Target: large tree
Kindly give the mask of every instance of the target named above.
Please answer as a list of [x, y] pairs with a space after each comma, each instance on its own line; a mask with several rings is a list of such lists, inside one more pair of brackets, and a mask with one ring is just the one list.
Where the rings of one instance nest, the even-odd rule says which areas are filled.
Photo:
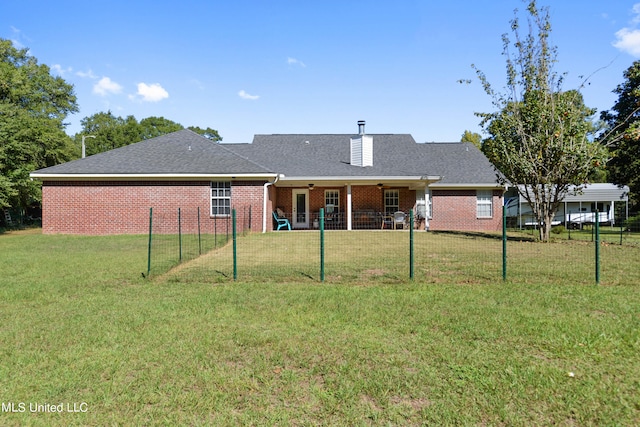
[[194, 126], [190, 126], [187, 128], [203, 136], [212, 141], [217, 142], [221, 142], [222, 138], [219, 134], [217, 130], [208, 127], [205, 129], [203, 129], [199, 127]]
[[624, 73], [624, 82], [618, 86], [613, 92], [618, 95], [618, 99], [612, 109], [601, 114], [601, 118], [606, 122], [610, 132], [609, 139], [611, 143], [611, 158], [607, 165], [609, 178], [616, 184], [626, 185], [630, 186], [630, 201], [633, 209], [640, 209], [640, 78], [640, 61], [635, 61]]
[[461, 137], [460, 143], [461, 142], [469, 142], [473, 144], [479, 149], [481, 149], [482, 145], [482, 136], [478, 133], [472, 132], [468, 130], [465, 130]]
[[541, 240], [548, 240], [553, 219], [563, 199], [574, 185], [578, 188], [586, 183], [594, 168], [604, 163], [606, 159], [606, 148], [591, 138], [595, 129], [591, 117], [596, 111], [586, 107], [578, 90], [563, 91], [562, 86], [563, 78], [552, 70], [556, 59], [556, 48], [549, 45], [551, 26], [548, 8], [538, 8], [535, 1], [529, 1], [527, 9], [528, 32], [522, 37], [517, 11], [511, 25], [513, 40], [507, 34], [503, 35], [504, 54], [506, 58], [507, 78], [505, 93], [496, 93], [483, 72], [473, 66], [487, 93], [491, 96], [498, 111], [491, 113], [477, 113], [482, 119], [481, 123], [489, 136], [483, 143], [483, 151], [499, 171], [498, 178], [503, 184], [518, 185], [518, 191], [528, 202], [539, 226]]
[[151, 117], [140, 120], [140, 140], [153, 138], [159, 136], [183, 129], [183, 126], [178, 123], [174, 122], [163, 117]]
[[10, 40], [0, 39], [0, 209], [9, 207], [24, 209], [41, 198], [39, 184], [30, 180], [29, 173], [34, 170], [54, 165], [73, 158], [73, 143], [64, 131], [65, 126], [64, 121], [68, 114], [78, 111], [77, 101], [72, 86], [66, 83], [62, 78], [51, 75], [49, 67], [39, 63], [36, 59], [28, 54], [28, 49], [16, 49]]
[[82, 129], [81, 133], [75, 135], [76, 146], [80, 147], [83, 136], [91, 136], [92, 138], [85, 138], [85, 151], [87, 156], [95, 154], [124, 146], [141, 140], [140, 135], [140, 126], [135, 117], [130, 115], [125, 118], [113, 115], [110, 111], [94, 114], [81, 120]]
[[[163, 117], [148, 117], [138, 122], [134, 116], [130, 115], [125, 118], [113, 115], [111, 111], [94, 114], [81, 120], [82, 131], [75, 135], [75, 143], [79, 150], [83, 136], [85, 137], [86, 155], [91, 155], [106, 151], [180, 130], [185, 128], [180, 124]], [[204, 129], [191, 126], [189, 129], [215, 142], [223, 140], [215, 129], [208, 128]]]

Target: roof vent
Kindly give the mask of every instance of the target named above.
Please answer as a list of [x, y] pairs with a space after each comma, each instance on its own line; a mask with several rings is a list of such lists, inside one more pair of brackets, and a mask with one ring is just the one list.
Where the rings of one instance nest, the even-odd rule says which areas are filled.
[[369, 166], [373, 166], [373, 137], [369, 135], [365, 135], [364, 129], [365, 121], [358, 121], [359, 135], [350, 139], [350, 164], [356, 166], [364, 167]]
[[364, 135], [365, 133], [365, 123], [367, 123], [363, 120], [361, 120], [357, 122], [358, 126], [358, 134], [360, 135]]

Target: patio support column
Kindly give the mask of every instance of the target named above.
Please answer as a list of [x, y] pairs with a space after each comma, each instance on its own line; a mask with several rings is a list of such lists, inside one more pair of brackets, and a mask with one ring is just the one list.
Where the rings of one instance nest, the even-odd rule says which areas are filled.
[[351, 184], [347, 184], [347, 201], [346, 199], [347, 211], [346, 213], [347, 217], [347, 230], [352, 230], [352, 188]]

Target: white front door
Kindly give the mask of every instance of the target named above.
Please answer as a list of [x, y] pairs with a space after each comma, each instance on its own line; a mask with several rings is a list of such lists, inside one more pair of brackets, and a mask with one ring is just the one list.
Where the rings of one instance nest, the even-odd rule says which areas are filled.
[[292, 189], [293, 205], [293, 220], [292, 224], [294, 228], [309, 228], [309, 189]]

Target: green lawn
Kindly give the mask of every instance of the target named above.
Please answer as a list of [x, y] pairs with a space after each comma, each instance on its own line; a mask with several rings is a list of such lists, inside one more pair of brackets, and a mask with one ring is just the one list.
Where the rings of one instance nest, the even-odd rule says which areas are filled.
[[[640, 246], [640, 233], [616, 226], [601, 225], [599, 229], [600, 233], [600, 241], [612, 244], [621, 244], [629, 246]], [[593, 225], [585, 225], [583, 229], [575, 230], [564, 229], [564, 227], [554, 227], [550, 238], [555, 241], [562, 241], [571, 240], [593, 242], [595, 239], [595, 230]], [[509, 234], [530, 237], [538, 237], [539, 233], [537, 229], [530, 228], [521, 230], [509, 230]]]
[[[317, 233], [287, 233], [249, 236], [238, 241], [238, 252], [244, 256], [237, 283], [230, 280], [230, 244], [169, 272], [142, 279], [147, 265], [147, 236], [90, 237], [41, 235], [33, 231], [0, 235], [0, 379], [1, 400], [0, 425], [546, 425], [638, 425], [640, 421], [640, 302], [637, 247], [603, 246], [603, 286], [593, 285], [591, 264], [586, 261], [594, 247], [585, 243], [538, 243], [509, 241], [509, 280], [501, 281], [500, 240], [470, 236], [421, 233], [416, 244], [416, 281], [407, 280], [405, 233], [327, 233], [327, 281], [318, 282]], [[31, 405], [61, 405], [65, 412], [30, 412]], [[9, 413], [11, 402], [18, 411], [22, 402], [25, 412]]]

